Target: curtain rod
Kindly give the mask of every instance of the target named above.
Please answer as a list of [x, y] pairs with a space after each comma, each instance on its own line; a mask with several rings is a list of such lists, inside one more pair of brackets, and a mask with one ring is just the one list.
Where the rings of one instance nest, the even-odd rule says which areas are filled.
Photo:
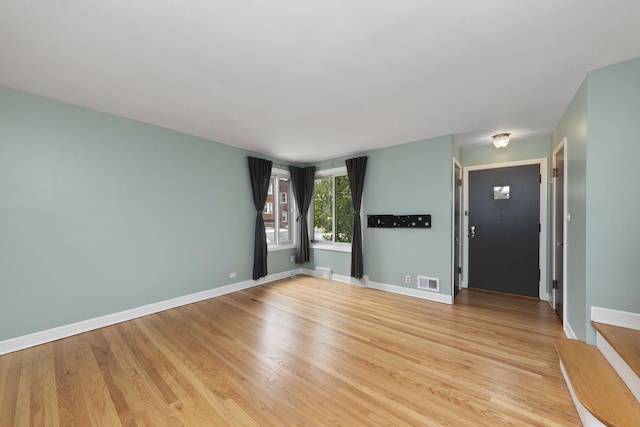
[[[345, 162], [343, 161], [341, 162], [337, 162], [325, 163], [313, 165], [313, 164], [307, 166], [314, 166], [318, 169], [319, 168], [320, 168], [328, 166], [335, 167], [341, 166], [345, 166]], [[282, 164], [273, 162], [273, 168], [288, 170], [288, 169], [290, 165]], [[290, 166], [294, 166], [298, 167], [300, 166], [292, 165]]]

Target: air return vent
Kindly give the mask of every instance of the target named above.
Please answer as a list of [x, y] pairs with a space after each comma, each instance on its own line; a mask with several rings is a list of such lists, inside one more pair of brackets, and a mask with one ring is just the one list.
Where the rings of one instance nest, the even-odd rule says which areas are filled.
[[421, 289], [435, 292], [439, 292], [439, 279], [431, 277], [423, 276], [417, 276], [417, 288]]
[[315, 272], [315, 276], [317, 277], [331, 280], [332, 274], [332, 272], [330, 268], [320, 267], [316, 267]]

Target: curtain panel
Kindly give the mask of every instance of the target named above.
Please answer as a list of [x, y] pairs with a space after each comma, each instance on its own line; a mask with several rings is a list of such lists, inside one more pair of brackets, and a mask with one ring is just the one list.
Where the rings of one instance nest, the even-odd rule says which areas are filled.
[[355, 158], [345, 160], [348, 177], [351, 190], [352, 202], [354, 209], [354, 213], [352, 233], [351, 272], [351, 276], [359, 279], [363, 277], [363, 258], [361, 221], [360, 216], [363, 191], [366, 168], [368, 158], [367, 156]]
[[313, 194], [315, 174], [315, 166], [306, 167], [304, 168], [289, 166], [292, 188], [294, 195], [298, 212], [297, 223], [297, 234], [295, 262], [299, 264], [309, 262], [310, 258], [310, 243], [308, 233], [308, 225], [307, 216]]
[[252, 191], [253, 200], [256, 211], [254, 245], [253, 280], [256, 280], [267, 275], [267, 243], [264, 220], [262, 214], [267, 198], [272, 166], [272, 162], [264, 159], [255, 158], [248, 156], [248, 162]]

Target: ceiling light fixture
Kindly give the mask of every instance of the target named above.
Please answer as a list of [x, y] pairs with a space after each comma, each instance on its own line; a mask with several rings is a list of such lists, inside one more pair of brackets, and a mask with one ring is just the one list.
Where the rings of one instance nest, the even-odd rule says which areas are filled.
[[509, 143], [510, 135], [509, 133], [500, 133], [502, 134], [497, 134], [492, 137], [494, 146], [497, 148], [502, 148], [506, 147]]

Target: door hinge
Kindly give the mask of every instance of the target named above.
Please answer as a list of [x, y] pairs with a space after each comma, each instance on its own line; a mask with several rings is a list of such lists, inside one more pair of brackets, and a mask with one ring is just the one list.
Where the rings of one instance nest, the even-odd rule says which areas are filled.
[[460, 267], [458, 267], [458, 274], [462, 274], [462, 268]]
[[539, 234], [541, 231], [541, 223], [539, 223]]
[[538, 282], [540, 282], [541, 278], [541, 271], [542, 270], [538, 269]]
[[558, 281], [554, 279], [552, 282], [552, 289], [557, 289], [558, 287]]
[[462, 186], [462, 181], [463, 180], [459, 179], [456, 181], [457, 185], [458, 186]]
[[558, 168], [553, 168], [552, 173], [552, 177], [558, 177]]
[[542, 176], [543, 175], [539, 174], [539, 183], [542, 183]]

